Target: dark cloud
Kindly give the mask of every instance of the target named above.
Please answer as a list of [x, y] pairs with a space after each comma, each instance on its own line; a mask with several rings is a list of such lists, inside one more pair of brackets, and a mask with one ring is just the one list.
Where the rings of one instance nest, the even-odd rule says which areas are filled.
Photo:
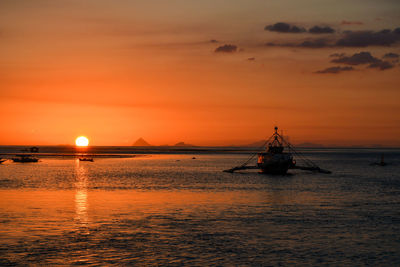
[[320, 48], [329, 47], [333, 46], [330, 44], [331, 42], [330, 40], [322, 38], [318, 38], [320, 39], [308, 39], [301, 42], [293, 43], [277, 43], [269, 42], [264, 45], [268, 46], [285, 47], [293, 47], [312, 48]]
[[[343, 54], [335, 54], [335, 59], [331, 60], [331, 62], [336, 63], [351, 65], [363, 65], [368, 64], [368, 68], [373, 68], [381, 70], [386, 70], [394, 67], [394, 63], [392, 62], [382, 60], [373, 56], [372, 56], [370, 52], [359, 52], [361, 53], [356, 53], [351, 56], [347, 56]], [[388, 53], [390, 54], [389, 56], [395, 57], [397, 54], [392, 53]], [[333, 69], [326, 69], [330, 71], [335, 71], [334, 67]], [[389, 55], [387, 54], [384, 56]]]
[[389, 46], [399, 41], [400, 41], [400, 34], [397, 34], [396, 31], [397, 29], [393, 31], [386, 29], [378, 32], [368, 31], [349, 31], [345, 33], [343, 37], [336, 42], [335, 46], [356, 47], [379, 46]]
[[352, 21], [342, 20], [341, 24], [344, 25], [363, 25], [364, 23], [360, 21]]
[[334, 33], [335, 31], [334, 29], [328, 26], [325, 27], [315, 26], [309, 29], [309, 33], [315, 34], [319, 34]]
[[384, 61], [380, 60], [380, 61], [373, 63], [368, 66], [368, 68], [377, 68], [381, 70], [384, 70], [389, 69], [394, 67], [395, 66], [391, 63], [387, 61]]
[[314, 48], [321, 48], [325, 47], [330, 46], [329, 44], [329, 40], [327, 39], [313, 39], [309, 40], [306, 40], [299, 44], [295, 45], [297, 47]]
[[367, 52], [362, 52], [358, 53], [353, 54], [355, 55], [349, 56], [344, 56], [334, 59], [330, 61], [334, 63], [339, 63], [343, 64], [352, 65], [371, 64], [380, 62], [381, 60], [377, 58], [372, 56], [371, 53]]
[[279, 22], [272, 25], [269, 25], [264, 28], [264, 30], [272, 31], [282, 33], [301, 33], [306, 31], [304, 28], [289, 24], [287, 23]]
[[328, 38], [324, 38], [312, 39], [309, 38], [297, 41], [298, 42], [282, 43], [278, 43], [270, 42], [266, 43], [267, 46], [288, 47], [320, 48], [329, 47], [357, 47], [380, 46], [389, 46], [394, 45], [400, 42], [400, 28], [397, 28], [394, 30], [385, 29], [377, 32], [371, 31], [344, 31], [338, 38], [337, 35], [332, 35]]
[[400, 56], [399, 54], [393, 53], [390, 52], [390, 53], [385, 54], [383, 57], [383, 58], [394, 59], [398, 59]]
[[342, 66], [336, 66], [334, 67], [330, 67], [323, 70], [318, 71], [315, 73], [324, 74], [330, 73], [332, 74], [336, 74], [345, 71], [350, 71], [354, 70], [354, 68], [350, 66], [340, 67]]
[[265, 46], [277, 46], [281, 47], [290, 46], [294, 46], [294, 44], [280, 44], [272, 42], [267, 42], [269, 43], [265, 43]]
[[391, 30], [390, 29], [384, 29], [379, 32], [377, 32], [383, 34], [387, 34], [391, 33]]
[[237, 51], [237, 47], [236, 45], [226, 44], [225, 45], [217, 47], [215, 50], [215, 52], [229, 53], [233, 53]]

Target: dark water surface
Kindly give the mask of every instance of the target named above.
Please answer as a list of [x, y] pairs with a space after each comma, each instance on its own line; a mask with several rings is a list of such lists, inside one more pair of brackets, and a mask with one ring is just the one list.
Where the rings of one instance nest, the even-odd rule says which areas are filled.
[[400, 150], [385, 150], [385, 160], [390, 164], [384, 167], [368, 165], [374, 161], [378, 161], [382, 150], [339, 149], [321, 150], [311, 149], [304, 152], [322, 167], [333, 171], [330, 175], [296, 171], [286, 176], [270, 176], [251, 171], [232, 174], [221, 171], [244, 161], [249, 155], [232, 154], [170, 155], [152, 155], [134, 158], [99, 158], [92, 162], [80, 162], [75, 159], [43, 158], [39, 163], [19, 164], [8, 161], [0, 165], [0, 265], [135, 265], [242, 266], [297, 265], [393, 266], [400, 264]]

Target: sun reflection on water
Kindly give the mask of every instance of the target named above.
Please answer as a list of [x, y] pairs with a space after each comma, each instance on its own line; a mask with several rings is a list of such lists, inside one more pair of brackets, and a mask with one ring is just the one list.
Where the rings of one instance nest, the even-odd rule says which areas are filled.
[[75, 193], [75, 220], [79, 228], [87, 228], [89, 222], [88, 213], [87, 190], [87, 181], [88, 179], [87, 174], [87, 170], [84, 165], [79, 163], [81, 162], [77, 158], [75, 166], [75, 171], [76, 177], [75, 188], [76, 192]]

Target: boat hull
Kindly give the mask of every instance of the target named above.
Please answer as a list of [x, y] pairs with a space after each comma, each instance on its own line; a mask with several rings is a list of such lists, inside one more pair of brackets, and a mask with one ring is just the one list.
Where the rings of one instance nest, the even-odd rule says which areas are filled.
[[285, 175], [291, 165], [291, 162], [279, 162], [275, 163], [268, 163], [260, 164], [258, 165], [262, 173], [268, 174], [281, 175]]
[[13, 162], [23, 163], [27, 163], [38, 162], [38, 159], [34, 158], [13, 158], [13, 160], [12, 158]]
[[95, 161], [91, 158], [79, 158], [79, 161], [85, 161], [92, 162]]
[[260, 169], [262, 173], [271, 174], [282, 175], [286, 174], [289, 168], [294, 166], [294, 162], [291, 154], [285, 153], [276, 154], [272, 153], [259, 153], [258, 163], [257, 165]]

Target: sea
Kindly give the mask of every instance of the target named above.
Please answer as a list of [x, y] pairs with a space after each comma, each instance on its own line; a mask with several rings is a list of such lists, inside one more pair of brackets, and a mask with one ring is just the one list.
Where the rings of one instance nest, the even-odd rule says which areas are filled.
[[[222, 171], [238, 165], [250, 158], [252, 152], [246, 150], [220, 149], [144, 151], [135, 151], [124, 148], [105, 148], [92, 151], [94, 162], [79, 161], [78, 156], [71, 155], [71, 149], [53, 147], [40, 155], [38, 163], [15, 163], [10, 160], [0, 164], [0, 266], [67, 266], [76, 265], [99, 266], [400, 266], [400, 149], [378, 148], [316, 148], [300, 149], [301, 154], [332, 174], [326, 174], [290, 169], [288, 174], [277, 176], [261, 174], [256, 170], [244, 170], [233, 174]], [[1, 158], [9, 158], [21, 147], [0, 147]], [[382, 153], [387, 166], [370, 165], [380, 161]]]

